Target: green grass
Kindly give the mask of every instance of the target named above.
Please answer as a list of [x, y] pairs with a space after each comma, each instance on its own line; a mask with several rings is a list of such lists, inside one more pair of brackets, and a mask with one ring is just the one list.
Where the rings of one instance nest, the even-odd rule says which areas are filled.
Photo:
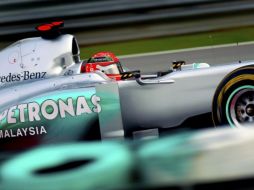
[[254, 41], [254, 26], [251, 27], [239, 28], [229, 30], [225, 30], [210, 32], [193, 34], [178, 36], [171, 36], [156, 38], [129, 41], [123, 42], [103, 44], [97, 45], [85, 46], [81, 48], [81, 58], [88, 58], [93, 54], [100, 51], [111, 51], [118, 55], [124, 55], [140, 53], [160, 51], [178, 49], [205, 46], [223, 44], [241, 42], [250, 41]]

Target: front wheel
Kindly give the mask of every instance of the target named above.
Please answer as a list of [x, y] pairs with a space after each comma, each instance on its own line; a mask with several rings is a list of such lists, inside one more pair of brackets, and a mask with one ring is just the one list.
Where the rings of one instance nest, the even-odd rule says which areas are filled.
[[254, 86], [250, 85], [245, 85], [247, 86], [242, 86], [236, 89], [230, 96], [227, 100], [226, 105], [226, 116], [230, 126], [234, 127], [234, 126], [238, 127], [254, 125]]
[[213, 108], [212, 112], [213, 116], [213, 119], [215, 126], [228, 125], [233, 128], [247, 127], [254, 126], [254, 66], [247, 66], [236, 70], [231, 73], [222, 80], [217, 89], [214, 96], [213, 103]]

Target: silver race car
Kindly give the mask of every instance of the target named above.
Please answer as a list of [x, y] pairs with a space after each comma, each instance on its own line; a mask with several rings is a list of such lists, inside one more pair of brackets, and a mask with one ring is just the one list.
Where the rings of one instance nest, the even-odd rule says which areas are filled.
[[1, 149], [11, 149], [24, 148], [40, 144], [81, 140], [133, 137], [137, 138], [151, 135], [156, 136], [165, 130], [177, 127], [186, 127], [197, 126], [206, 127], [210, 125], [220, 126], [226, 124], [233, 128], [254, 126], [254, 62], [234, 63], [230, 65], [211, 67], [206, 63], [196, 63], [185, 65], [184, 61], [173, 62], [173, 67], [167, 71], [155, 73], [154, 75], [144, 75], [137, 71], [127, 71], [121, 67], [119, 60], [114, 57], [112, 53], [98, 53], [86, 62], [79, 61], [79, 48], [74, 35], [61, 35], [59, 31], [60, 23], [53, 23], [37, 28], [41, 33], [41, 37], [22, 40], [8, 47], [0, 52], [2, 68], [0, 72], [1, 88], [0, 111], [0, 135]]

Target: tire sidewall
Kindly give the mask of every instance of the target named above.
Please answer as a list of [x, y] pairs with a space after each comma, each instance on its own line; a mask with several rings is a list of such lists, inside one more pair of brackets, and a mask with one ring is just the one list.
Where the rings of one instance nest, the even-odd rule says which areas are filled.
[[[233, 71], [226, 76], [218, 86], [215, 92], [213, 101], [212, 106], [212, 116], [214, 124], [214, 126], [221, 126], [230, 124], [227, 117], [227, 104], [229, 104], [229, 98], [232, 98], [234, 91], [244, 86], [254, 86], [254, 66], [245, 66]], [[232, 125], [229, 126], [233, 127]]]

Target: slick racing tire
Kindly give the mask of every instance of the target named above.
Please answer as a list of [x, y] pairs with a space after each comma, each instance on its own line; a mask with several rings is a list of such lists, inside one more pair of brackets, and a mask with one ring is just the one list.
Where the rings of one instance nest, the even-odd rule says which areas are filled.
[[238, 128], [243, 127], [254, 126], [254, 66], [246, 66], [238, 69], [232, 72], [224, 78], [218, 87], [214, 95], [212, 112], [214, 124], [216, 126], [224, 126], [228, 125], [233, 128]]
[[1, 190], [54, 190], [58, 189], [65, 190], [86, 190], [115, 188], [119, 186], [125, 185], [129, 182], [129, 178], [132, 162], [132, 157], [127, 147], [122, 145], [108, 142], [100, 143], [74, 144], [47, 147], [36, 149], [20, 155], [13, 159], [4, 163], [0, 170], [1, 186]]
[[[140, 174], [144, 185], [156, 187], [164, 189], [168, 186], [184, 186], [184, 188], [178, 188], [181, 189], [200, 189], [198, 188], [186, 188], [186, 185], [201, 184], [211, 182], [233, 180], [247, 178], [254, 175], [254, 168], [252, 167], [254, 160], [253, 152], [254, 134], [254, 128], [242, 128], [238, 130], [233, 130], [229, 128], [219, 128], [216, 130], [212, 129], [208, 129], [197, 131], [186, 132], [161, 138], [158, 140], [154, 140], [144, 144], [138, 149], [137, 156], [139, 163]], [[210, 189], [226, 189], [224, 188], [216, 188], [207, 188]], [[235, 189], [231, 187], [227, 189]]]

